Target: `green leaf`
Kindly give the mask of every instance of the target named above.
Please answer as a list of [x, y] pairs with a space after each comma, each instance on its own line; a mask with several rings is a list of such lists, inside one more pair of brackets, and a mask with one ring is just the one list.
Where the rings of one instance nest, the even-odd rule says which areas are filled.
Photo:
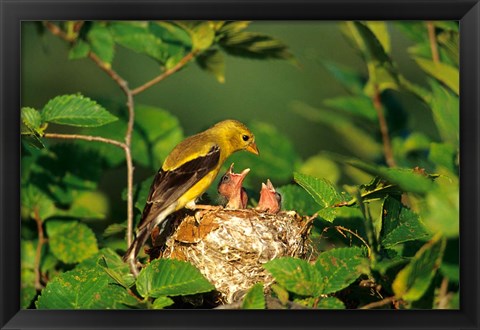
[[36, 110], [32, 108], [26, 107], [21, 108], [21, 130], [22, 138], [30, 145], [38, 149], [42, 149], [46, 147], [45, 146], [41, 138], [43, 137], [44, 127], [41, 127], [43, 123], [40, 113]]
[[20, 308], [24, 309], [28, 308], [37, 294], [36, 290], [34, 286], [26, 286], [21, 288], [20, 301]]
[[449, 238], [456, 238], [459, 234], [459, 227], [460, 215], [459, 206], [460, 202], [459, 191], [459, 186], [458, 179], [454, 178], [441, 177], [437, 179], [437, 185], [426, 195], [426, 204], [420, 211], [422, 218], [422, 220], [431, 233], [437, 233], [439, 232]]
[[241, 31], [236, 33], [230, 33], [222, 37], [219, 41], [219, 43], [226, 52], [231, 55], [255, 59], [283, 59], [292, 60], [293, 56], [286, 45], [282, 42], [270, 36], [258, 33]]
[[391, 47], [390, 40], [390, 36], [388, 31], [387, 24], [386, 22], [378, 21], [367, 21], [365, 24], [375, 36], [376, 38], [379, 42], [384, 50], [387, 54], [390, 53]]
[[156, 259], [143, 269], [138, 276], [136, 284], [137, 289], [141, 296], [145, 297], [151, 297], [187, 295], [211, 291], [215, 288], [196, 268], [187, 262], [170, 259]]
[[408, 241], [420, 239], [425, 239], [429, 237], [429, 234], [420, 220], [418, 215], [405, 207], [397, 200], [391, 197], [388, 197], [384, 202], [383, 206], [382, 229], [380, 234], [381, 244], [386, 248]]
[[454, 145], [459, 145], [459, 132], [460, 128], [459, 121], [460, 113], [459, 98], [448, 90], [435, 81], [431, 81], [432, 95], [429, 102], [431, 107], [435, 123], [438, 129], [440, 134], [445, 142], [449, 142]]
[[215, 36], [215, 32], [212, 25], [210, 21], [176, 21], [177, 26], [178, 25], [189, 33], [191, 38], [192, 42], [193, 49], [198, 50], [205, 50], [209, 48], [213, 44]]
[[97, 242], [94, 233], [89, 227], [82, 223], [74, 221], [50, 220], [46, 222], [46, 228], [49, 239], [49, 246], [53, 254], [60, 260], [65, 263], [76, 263], [85, 260], [98, 252]]
[[377, 119], [377, 113], [373, 105], [373, 103], [370, 97], [363, 95], [358, 96], [338, 97], [331, 99], [325, 99], [324, 104], [330, 107], [348, 112], [349, 113], [372, 121]]
[[53, 201], [35, 185], [30, 184], [21, 188], [21, 200], [22, 214], [26, 215], [31, 218], [36, 218], [37, 214], [40, 220], [43, 221], [59, 213]]
[[114, 56], [114, 41], [112, 36], [109, 30], [103, 23], [99, 22], [94, 22], [92, 27], [89, 31], [87, 36], [92, 52], [96, 54], [101, 60], [109, 65], [112, 63]]
[[135, 282], [135, 277], [131, 274], [129, 266], [124, 262], [117, 253], [110, 249], [102, 249], [99, 254], [99, 258], [97, 262], [100, 267], [116, 282], [126, 288], [132, 287]]
[[336, 292], [346, 287], [355, 281], [360, 275], [368, 270], [368, 260], [365, 258], [363, 249], [359, 247], [349, 247], [347, 248], [338, 248], [327, 251], [320, 254], [315, 264], [315, 266], [322, 275], [323, 289], [322, 293], [326, 294]]
[[82, 40], [77, 40], [76, 42], [70, 50], [68, 55], [68, 59], [70, 60], [86, 58], [90, 52], [90, 48], [89, 44]]
[[300, 173], [296, 172], [294, 174], [294, 180], [306, 190], [314, 199], [321, 208], [322, 209], [332, 207], [338, 203], [343, 201], [342, 196], [338, 193], [333, 185], [327, 180], [314, 177]]
[[225, 83], [225, 60], [222, 52], [216, 49], [211, 49], [202, 53], [196, 57], [197, 64], [204, 70], [214, 75], [219, 83]]
[[141, 54], [147, 55], [157, 60], [162, 63], [165, 63], [169, 56], [166, 48], [161, 39], [157, 38], [154, 34], [149, 31], [149, 26], [147, 22], [114, 22], [109, 25], [110, 30], [116, 43]]
[[371, 27], [375, 27], [376, 32], [380, 35], [383, 42], [388, 43], [387, 37], [386, 36], [387, 32], [382, 30], [386, 30], [387, 27], [381, 28], [381, 24], [386, 24], [384, 23], [373, 23], [367, 24], [360, 22], [356, 21], [354, 22], [348, 22], [351, 28], [355, 28], [358, 34], [356, 34], [356, 40], [360, 48], [364, 53], [367, 57], [368, 61], [378, 61], [382, 65], [387, 63], [391, 65], [391, 60], [386, 51], [383, 44], [374, 32], [374, 29]]
[[440, 234], [435, 236], [432, 240], [425, 244], [415, 255], [410, 263], [398, 273], [392, 285], [395, 296], [408, 301], [415, 301], [421, 298], [428, 288], [438, 268], [440, 267], [446, 240]]
[[64, 273], [57, 276], [47, 284], [46, 288], [42, 290], [41, 294], [36, 303], [37, 309], [123, 309], [128, 307], [137, 305], [138, 303], [124, 288], [112, 282], [110, 278], [100, 267], [81, 267]]
[[336, 184], [340, 178], [341, 174], [340, 170], [338, 167], [337, 163], [336, 163], [324, 155], [320, 154], [317, 154], [305, 160], [301, 166], [299, 167], [297, 171], [304, 174], [316, 177], [323, 177], [332, 183]]
[[414, 57], [415, 62], [428, 74], [444, 84], [449, 88], [457, 95], [459, 95], [459, 70], [452, 66], [439, 62], [437, 63], [430, 60], [418, 57]]
[[218, 34], [221, 36], [229, 35], [233, 35], [245, 29], [249, 26], [250, 22], [251, 21], [228, 21], [221, 25], [221, 26], [218, 30]]
[[92, 127], [101, 126], [117, 120], [117, 118], [111, 114], [105, 109], [94, 101], [88, 98], [78, 94], [74, 94], [70, 95], [66, 95], [58, 96], [48, 102], [42, 110], [42, 116], [44, 121], [60, 124], [84, 127]]
[[305, 296], [318, 296], [323, 292], [322, 275], [317, 268], [310, 265], [307, 261], [290, 257], [281, 257], [283, 258], [274, 259], [264, 264], [263, 267], [272, 274], [276, 281], [286, 289], [293, 293]]
[[288, 185], [279, 187], [275, 189], [279, 192], [282, 197], [282, 209], [287, 210], [294, 210], [298, 213], [304, 215], [312, 215], [318, 211], [318, 205], [310, 195], [304, 189], [297, 185]]
[[242, 309], [265, 309], [265, 299], [263, 289], [263, 284], [261, 283], [257, 283], [251, 287], [244, 298], [243, 302], [242, 303]]
[[174, 301], [171, 299], [165, 296], [161, 296], [157, 298], [156, 298], [152, 306], [153, 309], [162, 309], [166, 307], [170, 306], [174, 304]]
[[325, 297], [327, 298], [323, 298], [318, 302], [317, 307], [319, 309], [345, 309], [345, 306], [343, 302], [339, 299], [335, 297]]

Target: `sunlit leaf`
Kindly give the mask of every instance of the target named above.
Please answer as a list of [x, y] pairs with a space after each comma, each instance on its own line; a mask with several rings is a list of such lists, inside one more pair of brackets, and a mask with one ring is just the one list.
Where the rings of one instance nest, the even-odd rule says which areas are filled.
[[225, 60], [222, 52], [216, 49], [212, 49], [204, 52], [195, 58], [199, 66], [204, 70], [214, 75], [218, 82], [223, 83], [225, 82]]
[[74, 126], [89, 127], [101, 126], [117, 120], [117, 118], [111, 114], [104, 108], [94, 101], [88, 98], [78, 94], [74, 94], [70, 95], [66, 95], [58, 96], [48, 102], [44, 107], [41, 114], [44, 121], [54, 123]]
[[438, 235], [422, 247], [415, 255], [409, 264], [398, 273], [392, 285], [393, 290], [396, 296], [408, 301], [415, 301], [422, 297], [422, 296], [428, 288], [433, 277], [440, 266], [445, 246], [445, 239], [440, 235]]
[[90, 51], [90, 47], [88, 43], [82, 40], [77, 40], [75, 44], [72, 47], [69, 52], [68, 57], [70, 60], [86, 58], [88, 55]]
[[257, 283], [251, 287], [244, 298], [243, 302], [242, 303], [242, 309], [264, 309], [265, 307], [265, 299], [263, 289], [263, 284], [261, 283]]
[[449, 88], [457, 95], [459, 95], [459, 70], [456, 68], [446, 64], [439, 62], [438, 63], [424, 58], [414, 57], [415, 62], [428, 74], [444, 84]]
[[112, 36], [108, 28], [103, 24], [99, 22], [94, 22], [92, 28], [88, 31], [87, 39], [90, 43], [91, 51], [97, 55], [101, 60], [109, 65], [112, 63], [114, 56], [114, 41]]
[[320, 300], [317, 305], [316, 308], [321, 309], [345, 309], [345, 306], [343, 302], [339, 299], [335, 297], [325, 297]]
[[459, 98], [441, 85], [433, 80], [430, 84], [432, 89], [432, 95], [430, 103], [435, 123], [444, 141], [449, 142], [454, 145], [458, 145], [459, 141], [460, 122], [460, 111]]
[[322, 275], [317, 268], [309, 264], [307, 261], [300, 259], [288, 257], [281, 257], [283, 258], [274, 259], [264, 264], [263, 267], [272, 274], [277, 282], [289, 291], [300, 295], [309, 296], [319, 296], [322, 292], [323, 288], [322, 281]]
[[143, 269], [138, 276], [136, 283], [136, 287], [139, 293], [144, 297], [151, 297], [187, 295], [211, 291], [214, 287], [196, 268], [187, 262], [170, 259], [156, 259]]
[[315, 266], [320, 272], [322, 274], [323, 290], [324, 294], [336, 292], [346, 287], [356, 280], [358, 277], [368, 269], [368, 261], [365, 257], [364, 249], [357, 247], [350, 247], [346, 248], [337, 248], [321, 253], [318, 257]]
[[165, 296], [161, 296], [157, 298], [156, 298], [152, 305], [153, 309], [162, 309], [166, 307], [170, 306], [174, 304], [174, 301], [171, 299]]

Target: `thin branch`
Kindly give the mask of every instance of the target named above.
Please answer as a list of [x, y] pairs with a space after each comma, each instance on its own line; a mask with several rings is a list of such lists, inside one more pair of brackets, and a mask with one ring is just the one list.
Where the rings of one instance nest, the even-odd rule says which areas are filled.
[[449, 306], [450, 300], [452, 295], [448, 293], [448, 289], [449, 279], [445, 276], [442, 280], [439, 290], [438, 297], [438, 301], [437, 308], [440, 309], [447, 309]]
[[370, 303], [359, 308], [360, 309], [371, 309], [384, 306], [394, 302], [394, 301], [398, 299], [394, 296], [390, 297], [388, 297], [382, 300]]
[[136, 95], [142, 92], [156, 84], [178, 71], [196, 56], [198, 52], [196, 51], [192, 51], [185, 56], [173, 67], [163, 72], [163, 73], [142, 85], [132, 90], [132, 95]]
[[395, 167], [396, 163], [394, 159], [393, 154], [389, 133], [388, 126], [385, 118], [384, 111], [381, 101], [380, 97], [380, 93], [377, 85], [375, 83], [374, 90], [374, 94], [372, 98], [374, 107], [377, 113], [380, 128], [382, 137], [384, 153], [386, 162], [389, 167]]
[[345, 231], [351, 234], [357, 238], [366, 246], [368, 252], [368, 256], [370, 259], [371, 255], [371, 249], [369, 245], [367, 243], [361, 236], [349, 229], [342, 226], [336, 225], [338, 226], [328, 227], [324, 228], [323, 232], [325, 232], [330, 229], [333, 228], [334, 228], [340, 233], [344, 236], [343, 231]]
[[435, 31], [435, 27], [432, 21], [427, 21], [429, 22], [426, 22], [428, 33], [431, 51], [432, 55], [432, 59], [434, 63], [439, 63], [440, 61], [438, 46], [437, 44]]
[[37, 208], [35, 208], [34, 213], [34, 221], [37, 223], [38, 240], [35, 257], [34, 261], [35, 283], [35, 288], [38, 290], [43, 290], [44, 286], [41, 280], [42, 276], [41, 271], [41, 264], [40, 266], [41, 258], [41, 254], [43, 245], [46, 241], [45, 239], [42, 220], [41, 219]]
[[82, 135], [76, 134], [69, 134], [49, 133], [45, 133], [44, 136], [45, 138], [66, 139], [74, 139], [90, 141], [94, 141], [101, 142], [117, 146], [125, 150], [126, 149], [128, 148], [126, 144], [115, 140], [110, 139], [97, 136]]

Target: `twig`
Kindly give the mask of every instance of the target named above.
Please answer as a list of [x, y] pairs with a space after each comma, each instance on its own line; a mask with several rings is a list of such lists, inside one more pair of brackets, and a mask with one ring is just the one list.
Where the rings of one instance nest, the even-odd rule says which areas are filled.
[[427, 21], [426, 23], [427, 27], [430, 45], [432, 55], [432, 59], [434, 63], [439, 63], [440, 61], [439, 53], [438, 48], [437, 42], [436, 40], [435, 27], [432, 21]]
[[34, 261], [35, 283], [35, 288], [38, 290], [42, 290], [44, 287], [41, 280], [42, 275], [41, 272], [41, 264], [40, 266], [42, 247], [45, 242], [44, 232], [43, 228], [43, 224], [41, 219], [37, 208], [35, 208], [34, 213], [34, 221], [37, 223], [38, 240], [35, 257]]
[[388, 126], [385, 118], [384, 111], [381, 101], [380, 97], [380, 93], [377, 85], [375, 83], [374, 89], [374, 93], [372, 98], [374, 107], [377, 113], [380, 128], [381, 132], [385, 157], [386, 162], [389, 167], [395, 167], [396, 163], [394, 159], [389, 135]]
[[384, 306], [394, 302], [394, 301], [398, 299], [394, 296], [390, 297], [388, 297], [382, 300], [370, 303], [359, 308], [360, 309], [370, 309]]
[[119, 147], [123, 149], [127, 149], [127, 145], [124, 143], [114, 140], [97, 136], [82, 135], [76, 134], [69, 134], [49, 133], [45, 133], [44, 136], [45, 138], [66, 139], [74, 139], [90, 141], [94, 141], [101, 142], [113, 145]]
[[445, 276], [442, 281], [439, 289], [438, 300], [438, 309], [446, 309], [448, 308], [451, 297], [452, 296], [448, 293], [448, 289], [449, 279]]
[[156, 84], [179, 70], [184, 66], [197, 55], [198, 51], [192, 51], [186, 55], [173, 67], [163, 72], [163, 73], [142, 85], [132, 90], [132, 95], [136, 95], [142, 92]]

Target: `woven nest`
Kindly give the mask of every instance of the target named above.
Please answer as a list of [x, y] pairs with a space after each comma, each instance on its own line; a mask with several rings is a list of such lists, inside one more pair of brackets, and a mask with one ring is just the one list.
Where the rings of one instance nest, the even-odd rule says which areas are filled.
[[219, 209], [211, 211], [199, 211], [194, 215], [189, 215], [175, 221], [180, 224], [168, 238], [162, 248], [162, 257], [183, 260], [191, 263], [215, 286], [219, 293], [219, 299], [221, 303], [231, 303], [242, 298], [244, 293], [255, 283], [264, 282], [266, 288], [273, 283], [273, 278], [261, 265], [275, 258], [287, 256], [296, 257], [305, 259], [309, 257], [312, 251], [311, 244], [307, 237], [312, 223], [311, 219], [299, 216], [295, 211], [283, 211], [276, 214], [262, 213], [252, 209], [242, 209], [236, 210]]

